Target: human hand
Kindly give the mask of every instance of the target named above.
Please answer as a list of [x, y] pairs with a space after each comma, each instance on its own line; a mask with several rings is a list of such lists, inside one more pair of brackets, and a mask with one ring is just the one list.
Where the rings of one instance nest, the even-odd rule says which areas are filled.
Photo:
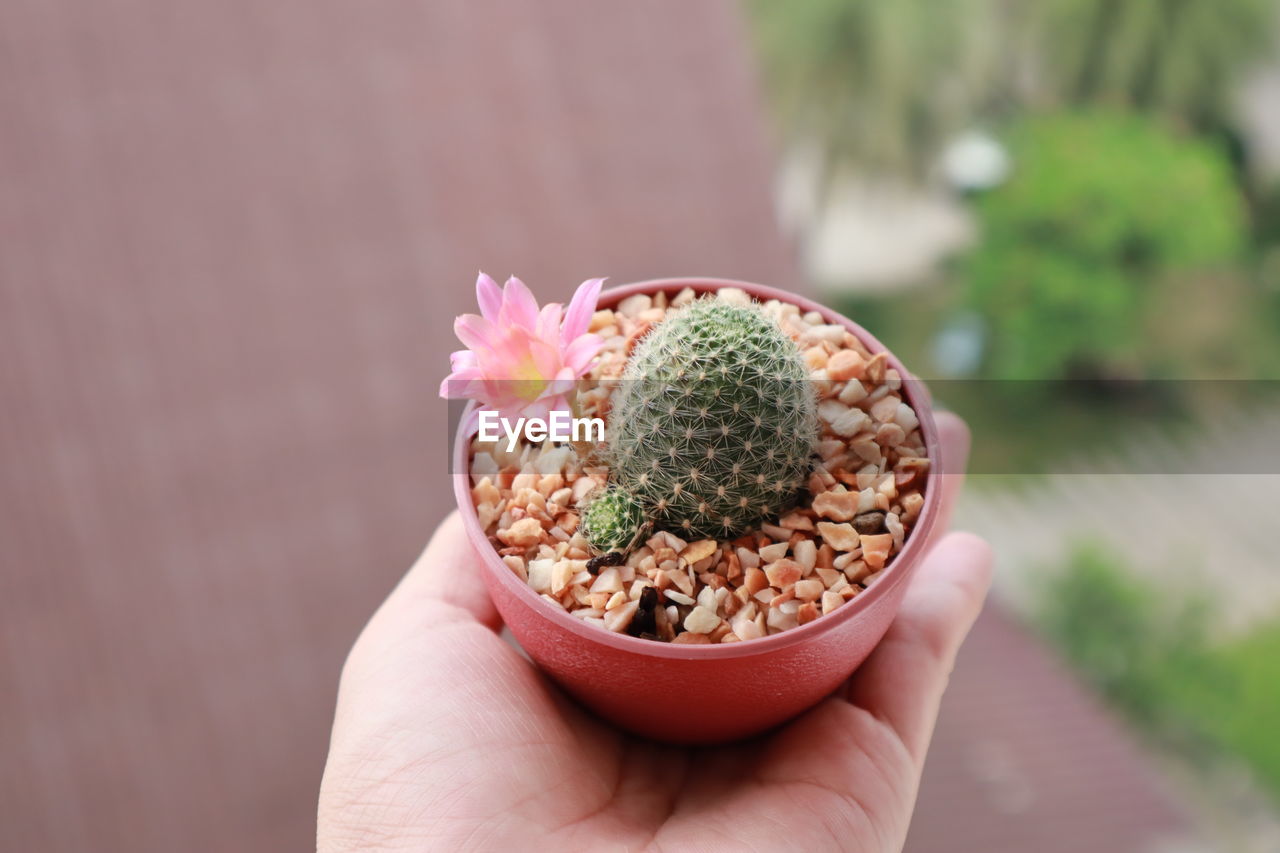
[[[468, 850], [899, 850], [904, 843], [926, 752], [942, 695], [959, 647], [980, 609], [990, 578], [991, 553], [984, 541], [970, 534], [948, 533], [926, 555], [885, 638], [845, 687], [800, 717], [761, 737], [725, 746], [683, 747], [656, 744], [616, 730], [573, 703], [497, 633], [499, 618], [488, 597], [457, 513], [444, 522], [421, 557], [364, 629], [343, 669], [331, 744], [320, 793], [317, 846], [320, 853], [345, 851]], [[947, 471], [963, 471], [969, 435], [959, 418], [938, 416]], [[945, 529], [961, 476], [947, 474], [939, 530]]]

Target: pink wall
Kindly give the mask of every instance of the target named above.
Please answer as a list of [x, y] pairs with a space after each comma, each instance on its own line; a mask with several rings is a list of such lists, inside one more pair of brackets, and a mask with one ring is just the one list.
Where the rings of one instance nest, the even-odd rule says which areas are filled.
[[769, 195], [772, 168], [737, 10], [727, 2], [450, 2], [19, 0], [0, 5], [0, 651], [0, 849], [32, 851], [302, 850], [312, 842], [314, 804], [340, 662], [355, 634], [451, 504], [445, 473], [444, 405], [433, 396], [452, 344], [451, 317], [469, 306], [475, 270], [521, 274], [540, 295], [565, 297], [580, 279], [607, 274], [616, 282], [669, 274], [713, 274], [794, 286], [794, 269], [775, 229]]

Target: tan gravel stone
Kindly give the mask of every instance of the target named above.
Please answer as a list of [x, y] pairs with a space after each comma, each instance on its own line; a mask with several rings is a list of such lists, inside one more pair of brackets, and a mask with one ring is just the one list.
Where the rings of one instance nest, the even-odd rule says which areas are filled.
[[540, 593], [545, 593], [551, 590], [552, 572], [554, 561], [550, 559], [538, 559], [528, 562], [528, 582], [531, 588]]
[[849, 406], [860, 402], [865, 399], [868, 395], [865, 385], [857, 378], [849, 380], [837, 395], [837, 399]]
[[809, 601], [817, 600], [825, 591], [823, 583], [817, 579], [798, 580], [794, 586], [795, 597], [800, 600]]
[[519, 578], [523, 581], [527, 582], [528, 578], [525, 560], [521, 557], [516, 555], [508, 555], [501, 558], [503, 563]]
[[669, 588], [663, 591], [663, 595], [669, 600], [678, 604], [687, 605], [695, 605], [695, 599], [675, 589]]
[[[840, 488], [815, 495], [812, 502], [813, 509], [819, 516], [839, 522], [849, 521], [856, 515], [859, 499], [857, 494]], [[821, 523], [817, 526], [821, 529]]]
[[500, 540], [509, 545], [520, 547], [529, 547], [538, 543], [542, 539], [543, 533], [541, 525], [537, 519], [531, 518], [524, 518], [514, 522], [507, 530], [499, 530], [497, 535]]
[[818, 618], [820, 614], [814, 601], [809, 601], [800, 605], [797, 611], [796, 616], [798, 625], [804, 625]]
[[565, 559], [557, 562], [553, 565], [551, 573], [551, 591], [553, 595], [557, 595], [567, 587], [572, 577], [575, 573], [573, 561]]
[[621, 591], [622, 587], [621, 577], [617, 568], [610, 567], [603, 570], [591, 585], [589, 589], [593, 593], [612, 593]]
[[769, 586], [769, 581], [764, 571], [757, 568], [751, 568], [746, 570], [745, 575], [744, 586], [752, 595]]
[[670, 641], [675, 644], [703, 645], [712, 644], [712, 640], [705, 634], [690, 631], [686, 631], [676, 636]]
[[853, 527], [848, 522], [839, 524], [828, 522], [819, 522], [817, 526], [819, 535], [836, 550], [850, 552], [859, 546], [859, 535]]
[[717, 540], [706, 539], [690, 543], [680, 554], [680, 557], [690, 564], [699, 562], [715, 553], [719, 547]]
[[815, 568], [817, 560], [817, 547], [813, 540], [809, 539], [803, 539], [794, 546], [793, 553], [795, 560], [801, 567], [803, 572], [806, 576]]
[[868, 536], [862, 536], [861, 541], [864, 561], [873, 569], [882, 569], [887, 562], [893, 543], [893, 536], [887, 533]]
[[638, 609], [639, 603], [632, 601], [605, 611], [603, 618], [605, 627], [609, 630], [618, 633], [624, 632], [629, 625]]
[[649, 309], [652, 305], [652, 298], [647, 294], [635, 294], [622, 300], [615, 309], [617, 313], [629, 318], [634, 318], [641, 313]]
[[693, 608], [685, 619], [684, 626], [687, 631], [702, 634], [708, 634], [720, 625], [720, 617], [713, 611], [700, 605]]
[[778, 526], [784, 529], [795, 531], [814, 531], [814, 523], [811, 517], [801, 512], [797, 511], [788, 514], [779, 519]]
[[837, 435], [847, 438], [855, 436], [868, 427], [870, 422], [866, 413], [857, 408], [850, 408], [837, 419], [831, 422], [830, 429]]
[[797, 562], [787, 559], [781, 559], [766, 566], [764, 571], [770, 585], [776, 589], [783, 590], [799, 581], [803, 575], [803, 570]]
[[833, 354], [829, 359], [826, 366], [827, 374], [831, 379], [842, 381], [852, 379], [860, 379], [865, 375], [866, 367], [866, 362], [859, 353], [849, 350], [842, 350]]
[[760, 559], [763, 563], [767, 563], [775, 561], [785, 556], [788, 550], [788, 542], [777, 542], [759, 549], [758, 551]]

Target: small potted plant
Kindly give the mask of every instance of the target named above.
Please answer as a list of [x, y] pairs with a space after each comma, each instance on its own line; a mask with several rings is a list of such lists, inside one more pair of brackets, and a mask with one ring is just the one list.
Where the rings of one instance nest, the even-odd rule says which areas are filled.
[[583, 283], [566, 310], [556, 303], [540, 308], [519, 279], [502, 288], [482, 274], [476, 288], [482, 314], [459, 317], [455, 328], [466, 349], [456, 353], [441, 395], [470, 398], [453, 454], [455, 495], [490, 595], [516, 640], [547, 674], [594, 711], [635, 732], [665, 740], [706, 743], [747, 736], [784, 721], [828, 695], [865, 659], [887, 629], [930, 536], [940, 497], [937, 437], [925, 389], [866, 331], [824, 307], [781, 290], [715, 278], [657, 280], [601, 291], [601, 279]]

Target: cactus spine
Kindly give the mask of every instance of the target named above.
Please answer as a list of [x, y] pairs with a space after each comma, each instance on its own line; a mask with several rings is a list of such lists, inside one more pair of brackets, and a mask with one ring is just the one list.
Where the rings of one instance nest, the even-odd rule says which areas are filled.
[[581, 516], [583, 534], [596, 549], [603, 552], [628, 550], [645, 522], [644, 509], [636, 499], [615, 485], [611, 485], [589, 497]]

